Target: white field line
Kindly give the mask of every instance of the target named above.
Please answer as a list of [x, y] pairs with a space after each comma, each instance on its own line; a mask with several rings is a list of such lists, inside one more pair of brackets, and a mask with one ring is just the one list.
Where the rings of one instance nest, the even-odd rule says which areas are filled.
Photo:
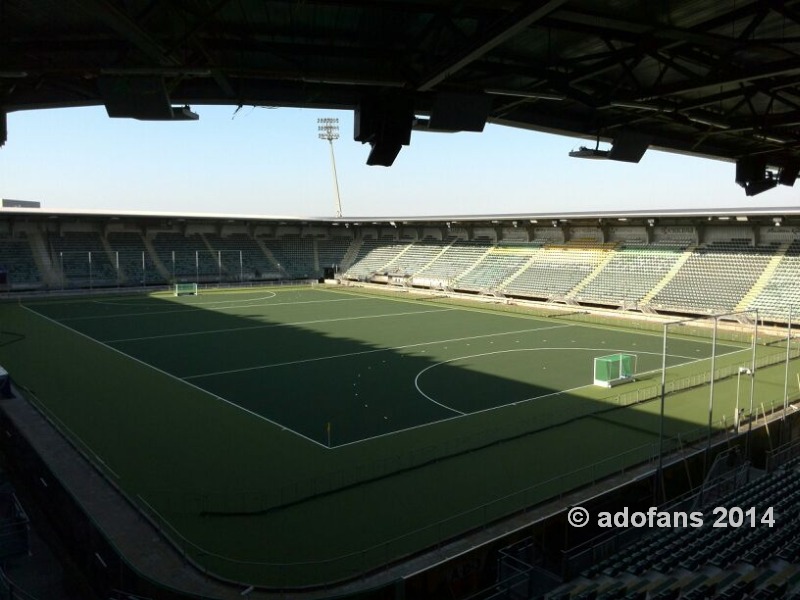
[[[271, 296], [263, 296], [255, 298], [245, 299], [227, 300], [207, 301], [201, 300], [187, 305], [189, 306], [200, 306], [205, 307], [220, 304], [243, 303], [258, 302], [271, 299], [278, 295], [274, 292], [270, 292]], [[145, 297], [138, 302], [123, 301], [103, 300], [91, 300], [92, 303], [103, 305], [116, 306], [142, 306], [142, 302], [147, 302], [152, 303], [157, 300], [161, 303], [163, 300]]]
[[[352, 445], [393, 435], [476, 414], [505, 407], [514, 404], [513, 402], [470, 413], [461, 413], [456, 416], [435, 420], [390, 432], [335, 445], [330, 447], [270, 419], [260, 414], [254, 412], [200, 387], [186, 380], [226, 374], [313, 362], [338, 358], [424, 346], [506, 335], [521, 334], [555, 329], [586, 326], [583, 324], [569, 324], [473, 336], [406, 345], [393, 348], [378, 349], [293, 361], [197, 375], [181, 378], [156, 367], [92, 337], [38, 312], [25, 305], [21, 305], [27, 310], [40, 317], [86, 338], [169, 377], [181, 381], [194, 388], [233, 407], [291, 433], [324, 449], [329, 450]], [[591, 385], [590, 384], [524, 400], [523, 402], [550, 396], [573, 392]], [[673, 368], [711, 359], [707, 357], [668, 367]], [[407, 299], [390, 299], [394, 301], [410, 303], [418, 305], [428, 303]], [[360, 299], [367, 300], [376, 298], [364, 297], [336, 291], [353, 297], [347, 299]], [[303, 303], [346, 301], [343, 299], [339, 300], [308, 301]], [[725, 356], [746, 350], [746, 348], [737, 350], [717, 356]], [[660, 371], [660, 368], [641, 373], [646, 374]], [[463, 307], [453, 307], [453, 310], [471, 310]], [[695, 358], [676, 355], [680, 358]], [[641, 354], [654, 354], [640, 351]], [[532, 318], [530, 320], [545, 320]], [[609, 350], [603, 347], [603, 351]]]
[[[419, 385], [419, 379], [426, 372], [436, 367], [465, 359], [515, 352], [530, 352], [566, 350], [575, 351], [606, 351], [623, 353], [628, 350], [579, 347], [539, 347], [537, 348], [514, 348], [458, 357], [435, 363], [419, 371], [414, 380], [414, 385], [418, 393], [431, 402], [461, 415], [470, 414], [477, 414], [503, 407], [571, 392], [588, 387], [594, 384], [588, 384], [565, 390], [559, 391], [515, 401], [468, 413], [463, 412], [437, 401], [424, 392]], [[639, 351], [638, 354], [661, 355], [660, 352]], [[668, 355], [676, 358], [690, 359], [694, 357], [678, 355]], [[681, 363], [684, 365], [689, 363]]]
[[[506, 407], [523, 402], [570, 393], [593, 386], [593, 384], [587, 384], [577, 387], [550, 393], [514, 402], [503, 404], [469, 413], [460, 413], [456, 415], [423, 423], [405, 428], [336, 445], [332, 448], [341, 448], [414, 430], [457, 419], [463, 418]], [[672, 357], [693, 359], [667, 368], [670, 369], [711, 359], [710, 357], [700, 358], [691, 357], [680, 355], [667, 355]], [[660, 368], [640, 373], [641, 375], [660, 372]], [[642, 354], [662, 354], [659, 352], [638, 352]], [[719, 356], [726, 356], [741, 351], [737, 350]], [[597, 350], [605, 351], [609, 348], [597, 348]], [[541, 350], [552, 350], [555, 348], [541, 348]], [[577, 348], [569, 347], [563, 349], [574, 350]], [[626, 352], [629, 350], [618, 350], [618, 352]]]
[[104, 343], [112, 344], [130, 342], [145, 341], [178, 337], [196, 336], [239, 331], [247, 331], [282, 327], [301, 326], [306, 325], [358, 320], [371, 319], [432, 313], [447, 312], [454, 309], [432, 309], [434, 310], [404, 312], [398, 313], [389, 313], [374, 315], [366, 315], [351, 317], [345, 317], [329, 319], [321, 319], [297, 322], [279, 323], [272, 323], [260, 325], [187, 332], [130, 338], [126, 338], [111, 340], [103, 340]]
[[547, 327], [470, 336], [410, 344], [400, 346], [367, 350], [291, 361], [220, 371], [187, 376], [183, 380], [195, 379], [265, 369], [336, 359], [382, 352], [387, 352], [417, 347], [492, 337], [507, 335], [514, 335], [560, 328], [572, 327], [574, 325], [559, 325]]
[[[494, 316], [510, 317], [543, 322], [553, 322], [548, 318], [531, 314], [507, 312], [490, 309], [484, 306], [479, 306], [471, 307], [458, 304], [453, 304], [441, 303], [440, 306], [448, 306], [466, 312], [473, 312], [485, 315]], [[354, 297], [366, 297], [372, 299], [383, 300], [421, 305], [429, 305], [436, 300], [428, 300], [420, 298], [406, 298], [383, 296], [378, 295], [370, 296], [368, 292], [363, 292], [334, 289], [328, 289], [327, 292]]]
[[214, 310], [219, 311], [262, 306], [278, 306], [302, 304], [327, 303], [363, 300], [367, 300], [370, 298], [348, 298], [346, 299], [318, 300], [291, 302], [272, 303], [264, 305], [245, 304], [209, 309], [195, 305], [181, 305], [183, 308], [158, 311], [146, 311], [134, 312], [110, 315], [89, 315], [73, 317], [66, 317], [61, 321], [92, 320], [131, 317], [135, 317], [178, 313], [189, 313], [207, 310]]
[[36, 311], [23, 304], [22, 307], [37, 316], [74, 333], [157, 372], [191, 387], [228, 405], [244, 412], [256, 418], [269, 423], [282, 430], [288, 431], [324, 449], [329, 449], [326, 445], [282, 425], [262, 415], [237, 404], [176, 376], [155, 366], [145, 362], [118, 349], [108, 345], [85, 334]]

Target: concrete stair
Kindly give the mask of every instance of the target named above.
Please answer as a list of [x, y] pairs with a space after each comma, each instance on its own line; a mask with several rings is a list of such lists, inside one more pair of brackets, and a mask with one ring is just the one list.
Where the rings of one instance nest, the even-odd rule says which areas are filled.
[[761, 293], [774, 274], [780, 263], [789, 249], [790, 243], [786, 242], [781, 244], [772, 257], [764, 270], [757, 280], [736, 306], [735, 310], [738, 311], [746, 310]]
[[688, 246], [666, 274], [640, 301], [640, 305], [648, 305], [652, 300], [676, 275], [691, 256], [698, 246], [697, 244], [693, 244]]

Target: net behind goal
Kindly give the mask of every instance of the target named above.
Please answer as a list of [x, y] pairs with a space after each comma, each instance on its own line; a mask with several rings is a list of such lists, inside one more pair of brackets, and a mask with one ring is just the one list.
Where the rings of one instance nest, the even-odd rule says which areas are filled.
[[198, 291], [197, 283], [176, 283], [174, 289], [174, 296], [191, 295], [197, 295]]
[[629, 354], [616, 354], [599, 357], [594, 358], [594, 386], [611, 387], [618, 384], [633, 381], [636, 370], [637, 356]]

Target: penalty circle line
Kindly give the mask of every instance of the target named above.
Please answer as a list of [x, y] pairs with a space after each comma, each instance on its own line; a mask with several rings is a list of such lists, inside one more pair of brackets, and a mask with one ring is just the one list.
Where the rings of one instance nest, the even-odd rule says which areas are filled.
[[[417, 392], [429, 401], [456, 414], [464, 416], [471, 413], [463, 412], [436, 400], [424, 392], [421, 387], [419, 381], [421, 376], [428, 371], [436, 367], [461, 360], [499, 354], [514, 352], [561, 350], [608, 351], [608, 348], [579, 348], [569, 347], [551, 348], [519, 348], [462, 356], [435, 363], [426, 367], [418, 372], [414, 379], [414, 385]], [[592, 384], [587, 385], [557, 392], [533, 397], [498, 405], [491, 408], [473, 412], [480, 412], [512, 405], [572, 391], [587, 387]], [[660, 352], [637, 351], [637, 354], [662, 355]], [[694, 357], [679, 355], [667, 355], [674, 358], [694, 359]], [[628, 352], [628, 350], [618, 350], [611, 349], [610, 352]], [[695, 359], [690, 362], [696, 362]]]

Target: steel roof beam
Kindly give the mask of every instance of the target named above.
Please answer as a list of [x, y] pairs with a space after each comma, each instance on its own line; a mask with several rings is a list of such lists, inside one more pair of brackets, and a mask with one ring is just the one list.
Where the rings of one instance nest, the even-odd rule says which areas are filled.
[[639, 101], [644, 101], [671, 96], [703, 91], [703, 90], [742, 83], [747, 83], [768, 78], [800, 73], [800, 59], [793, 58], [782, 61], [774, 62], [767, 69], [762, 66], [741, 70], [711, 78], [705, 77], [700, 77], [695, 81], [663, 86], [652, 90], [637, 99]]
[[178, 60], [169, 56], [166, 48], [146, 31], [129, 16], [107, 0], [78, 0], [78, 2], [90, 15], [98, 17], [109, 27], [129, 41], [147, 56], [162, 66], [176, 66], [180, 64]]
[[420, 79], [414, 87], [419, 91], [428, 91], [441, 82], [526, 28], [545, 17], [565, 4], [569, 0], [547, 0], [526, 4], [502, 18], [489, 27], [487, 31], [469, 42], [466, 46], [453, 53]]

